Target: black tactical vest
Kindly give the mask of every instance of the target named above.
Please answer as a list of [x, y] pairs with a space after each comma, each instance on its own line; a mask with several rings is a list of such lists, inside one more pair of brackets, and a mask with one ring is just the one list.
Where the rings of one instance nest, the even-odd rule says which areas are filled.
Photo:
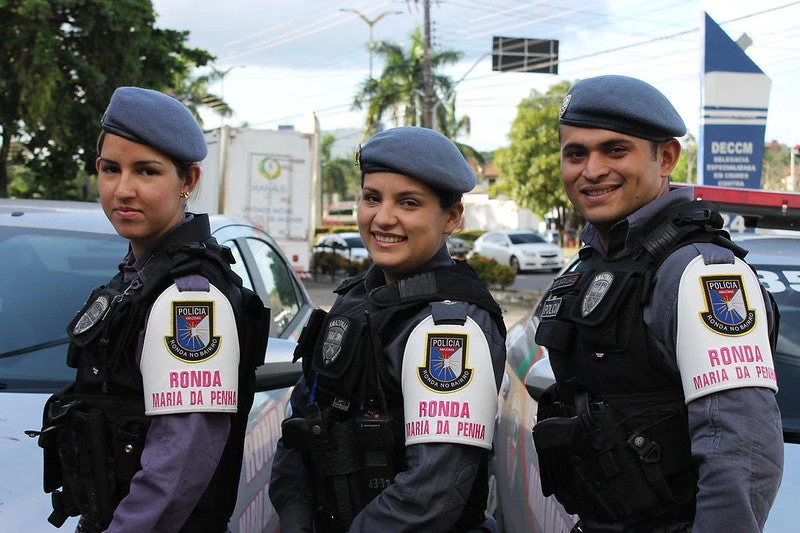
[[[499, 306], [468, 264], [458, 261], [455, 265], [428, 272], [368, 291], [363, 280], [371, 271], [363, 272], [345, 281], [334, 291], [340, 295], [328, 314], [318, 313], [311, 319], [299, 342], [296, 356], [303, 358], [305, 378], [312, 392], [310, 414], [318, 418], [323, 428], [323, 438], [317, 438], [308, 446], [301, 446], [314, 468], [316, 500], [323, 511], [316, 516], [317, 527], [325, 531], [345, 531], [356, 514], [393, 479], [394, 475], [405, 468], [403, 400], [400, 383], [386, 370], [382, 348], [392, 342], [407, 321], [434, 302], [448, 300], [472, 303], [488, 310], [503, 335], [505, 330]], [[473, 527], [483, 521], [487, 489], [487, 462], [484, 458], [466, 506], [457, 524], [457, 530]], [[369, 473], [370, 451], [378, 451], [382, 443], [391, 443], [385, 459], [391, 466], [378, 475], [378, 482]], [[387, 417], [387, 427], [379, 428], [381, 417]], [[364, 416], [373, 425], [364, 426]], [[287, 444], [286, 424], [283, 435]], [[381, 430], [391, 435], [378, 434]]]
[[[156, 298], [179, 278], [194, 274], [204, 276], [227, 297], [233, 308], [238, 329], [240, 348], [238, 410], [232, 419], [229, 438], [211, 482], [181, 531], [218, 532], [224, 530], [235, 505], [248, 414], [253, 400], [255, 367], [263, 361], [269, 330], [269, 311], [264, 308], [259, 297], [241, 285], [241, 279], [229, 269], [233, 258], [228, 248], [220, 247], [210, 233], [207, 215], [195, 215], [194, 219], [179, 226], [160, 243], [151, 258], [131, 282], [124, 281], [121, 273], [94, 291], [67, 329], [71, 340], [66, 364], [77, 369], [75, 382], [49, 399], [45, 409], [43, 431], [39, 441], [45, 452], [45, 492], [53, 492], [54, 511], [49, 519], [53, 524], [79, 514], [98, 524], [107, 526], [117, 505], [128, 494], [131, 477], [142, 468], [139, 461], [151, 419], [144, 414], [143, 384], [136, 357], [141, 333], [149, 309]], [[65, 455], [86, 466], [75, 469]]]
[[654, 274], [665, 258], [677, 248], [693, 242], [712, 242], [744, 255], [720, 228], [723, 222], [713, 206], [703, 202], [690, 202], [669, 210], [649, 225], [640, 248], [612, 260], [590, 248], [583, 248], [576, 269], [554, 280], [543, 301], [535, 342], [547, 347], [557, 385], [546, 392], [539, 404], [538, 423], [534, 428], [534, 439], [541, 464], [543, 493], [554, 494], [570, 513], [602, 522], [626, 522], [664, 517], [692, 521], [696, 486], [696, 467], [692, 462], [687, 416], [680, 379], [664, 362], [648, 336], [642, 313], [649, 301]]

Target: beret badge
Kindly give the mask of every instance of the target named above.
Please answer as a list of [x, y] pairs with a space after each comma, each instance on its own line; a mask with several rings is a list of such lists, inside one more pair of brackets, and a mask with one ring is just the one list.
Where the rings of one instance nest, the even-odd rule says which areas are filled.
[[361, 153], [362, 149], [361, 144], [359, 144], [356, 152], [355, 155], [354, 165], [360, 168], [361, 162]]
[[563, 117], [570, 103], [572, 98], [572, 94], [566, 94], [562, 100], [560, 109], [559, 114], [559, 118]]

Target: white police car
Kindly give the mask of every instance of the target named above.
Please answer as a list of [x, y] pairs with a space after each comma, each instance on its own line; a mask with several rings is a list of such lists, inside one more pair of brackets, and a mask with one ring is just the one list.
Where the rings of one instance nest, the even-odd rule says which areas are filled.
[[[756, 268], [760, 280], [774, 296], [781, 312], [780, 334], [774, 359], [780, 389], [776, 397], [781, 411], [783, 424], [785, 461], [782, 484], [765, 526], [765, 533], [783, 533], [797, 530], [797, 516], [800, 499], [800, 194], [728, 190], [712, 187], [695, 187], [696, 197], [717, 202], [728, 214], [724, 217], [737, 242], [750, 251], [746, 260]], [[538, 532], [551, 533], [568, 533], [578, 519], [565, 511], [555, 498], [542, 496], [537, 457], [531, 433], [538, 406], [528, 391], [541, 391], [554, 382], [546, 348], [538, 346], [533, 339], [539, 322], [538, 307], [509, 329], [507, 339], [507, 360], [499, 397], [498, 415], [490, 477], [490, 509], [506, 533]], [[750, 229], [740, 235], [735, 230], [745, 230], [747, 220], [758, 220], [759, 227], [785, 228], [783, 230], [754, 233]], [[564, 269], [568, 271], [577, 259], [577, 255]]]
[[[64, 364], [67, 345], [66, 326], [94, 287], [111, 279], [127, 250], [127, 242], [117, 235], [97, 203], [2, 200], [0, 207], [0, 391], [0, 531], [50, 532], [55, 530], [46, 520], [51, 511], [50, 496], [42, 491], [42, 452], [34, 438], [29, 438], [24, 431], [41, 429], [43, 404], [50, 394], [72, 380], [75, 372]], [[267, 495], [272, 460], [291, 389], [301, 373], [299, 366], [291, 363], [296, 340], [312, 309], [309, 297], [280, 250], [266, 233], [243, 219], [213, 214], [210, 218], [213, 236], [232, 249], [237, 262], [232, 266], [246, 286], [254, 290], [271, 309], [270, 338], [264, 364], [256, 370], [258, 391], [249, 417], [237, 505], [229, 526], [231, 531], [245, 533], [277, 530], [277, 518]], [[74, 529], [77, 519], [70, 519], [66, 528]]]

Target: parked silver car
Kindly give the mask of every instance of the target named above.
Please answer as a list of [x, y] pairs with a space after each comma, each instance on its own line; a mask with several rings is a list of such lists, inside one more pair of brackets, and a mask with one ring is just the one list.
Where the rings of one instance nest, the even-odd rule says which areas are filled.
[[[127, 249], [127, 242], [117, 235], [97, 204], [65, 202], [0, 200], [0, 413], [0, 531], [51, 532], [55, 529], [45, 521], [51, 510], [50, 497], [42, 491], [42, 453], [35, 439], [27, 437], [24, 431], [41, 429], [43, 404], [50, 394], [74, 378], [74, 371], [65, 365], [67, 343], [66, 326], [94, 287], [111, 279]], [[264, 364], [257, 369], [257, 392], [249, 417], [237, 505], [229, 526], [232, 532], [276, 531], [278, 521], [267, 495], [272, 460], [291, 389], [300, 374], [299, 364], [291, 363], [296, 340], [312, 309], [310, 299], [281, 251], [267, 234], [243, 219], [216, 215], [210, 217], [213, 235], [232, 250], [237, 262], [232, 266], [246, 286], [254, 290], [271, 309], [270, 338]], [[77, 519], [67, 522], [67, 530], [74, 529]]]

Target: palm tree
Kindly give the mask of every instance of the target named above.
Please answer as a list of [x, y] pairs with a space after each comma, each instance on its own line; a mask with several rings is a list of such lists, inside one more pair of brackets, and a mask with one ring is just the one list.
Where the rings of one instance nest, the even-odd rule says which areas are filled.
[[[406, 51], [394, 43], [383, 41], [374, 44], [374, 53], [385, 58], [385, 67], [379, 78], [369, 78], [363, 82], [359, 91], [354, 100], [354, 109], [368, 108], [364, 133], [369, 136], [375, 133], [385, 114], [389, 113], [392, 120], [403, 125], [420, 125], [424, 90], [423, 79], [424, 57], [424, 44], [420, 29], [418, 28], [411, 34], [411, 47]], [[431, 62], [433, 69], [456, 63], [462, 56], [461, 52], [447, 50], [432, 53]], [[434, 91], [439, 94], [450, 94], [453, 84], [450, 77], [432, 73]]]
[[447, 102], [440, 101], [440, 105], [436, 109], [436, 129], [444, 135], [452, 140], [464, 157], [468, 160], [473, 159], [477, 168], [478, 172], [482, 174], [485, 163], [485, 159], [479, 151], [471, 146], [456, 140], [460, 135], [469, 135], [471, 130], [471, 122], [469, 116], [464, 115], [459, 118], [456, 114], [456, 101], [455, 94], [452, 94]]
[[228, 117], [233, 114], [233, 110], [221, 97], [209, 92], [207, 87], [211, 84], [224, 78], [228, 71], [220, 71], [213, 67], [210, 72], [203, 74], [188, 74], [178, 79], [170, 92], [171, 95], [180, 101], [188, 108], [199, 124], [203, 127], [203, 122], [197, 110], [201, 107], [208, 107], [221, 117]]

